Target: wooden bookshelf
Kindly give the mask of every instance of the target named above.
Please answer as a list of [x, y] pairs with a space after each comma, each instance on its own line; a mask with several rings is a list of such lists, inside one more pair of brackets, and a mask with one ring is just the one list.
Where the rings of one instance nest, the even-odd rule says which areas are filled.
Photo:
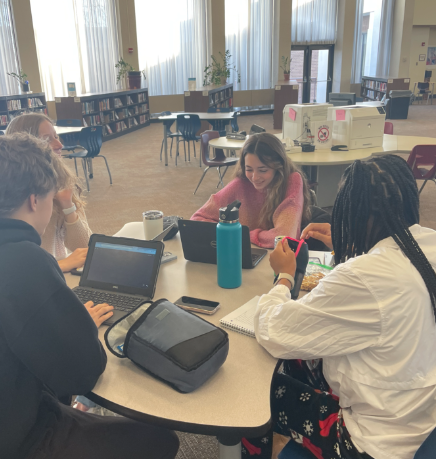
[[228, 108], [233, 112], [233, 84], [228, 84], [221, 86], [214, 86], [214, 85], [196, 88], [196, 91], [185, 91], [184, 96], [184, 108], [185, 112], [207, 112], [209, 108]]
[[363, 97], [365, 101], [381, 101], [385, 94], [388, 99], [390, 90], [408, 90], [410, 83], [410, 78], [377, 77], [371, 77], [363, 76], [361, 84], [361, 97]]
[[298, 104], [298, 98], [299, 86], [296, 81], [288, 80], [282, 80], [277, 82], [275, 86], [274, 97], [273, 125], [274, 129], [282, 129], [283, 115], [283, 110], [286, 104]]
[[25, 94], [15, 95], [0, 96], [0, 129], [5, 130], [10, 121], [15, 117], [26, 112], [39, 112], [47, 114], [45, 93], [23, 93]]
[[56, 107], [57, 119], [81, 119], [84, 126], [92, 126], [99, 125], [103, 126], [103, 141], [112, 139], [144, 127], [150, 125], [150, 119], [148, 90], [144, 88], [129, 90], [121, 90], [104, 93], [85, 94], [74, 97], [55, 97]]

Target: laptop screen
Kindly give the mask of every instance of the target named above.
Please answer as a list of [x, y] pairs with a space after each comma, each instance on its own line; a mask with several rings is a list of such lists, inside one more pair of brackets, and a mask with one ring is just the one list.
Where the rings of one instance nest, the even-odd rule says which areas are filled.
[[148, 297], [154, 290], [163, 249], [163, 244], [159, 242], [143, 241], [135, 241], [131, 239], [116, 238], [98, 235], [92, 235], [90, 247], [80, 284], [83, 286], [107, 289], [127, 293], [141, 294]]
[[98, 242], [96, 242], [87, 277], [89, 281], [101, 282], [124, 286], [144, 289], [148, 288], [152, 274], [156, 249]]

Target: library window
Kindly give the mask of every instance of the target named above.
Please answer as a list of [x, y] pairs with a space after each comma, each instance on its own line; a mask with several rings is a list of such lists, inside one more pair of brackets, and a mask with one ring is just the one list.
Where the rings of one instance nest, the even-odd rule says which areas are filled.
[[373, 77], [377, 75], [386, 75], [389, 73], [390, 59], [390, 51], [392, 40], [392, 32], [394, 0], [357, 0], [356, 9], [355, 35], [354, 46], [352, 76], [352, 82], [356, 83], [360, 83], [363, 76]]
[[3, 95], [15, 94], [19, 92], [19, 85], [17, 81], [6, 74], [9, 73], [19, 73], [19, 64], [18, 51], [16, 43], [15, 28], [10, 0], [0, 0], [0, 63], [2, 70], [0, 74], [0, 94]]
[[[266, 89], [271, 88], [273, 83], [278, 78], [273, 73], [273, 47], [276, 42], [274, 36], [278, 28], [273, 25], [278, 22], [278, 15], [274, 13], [277, 9], [278, 2], [274, 0], [225, 0], [225, 37], [226, 47], [232, 56], [231, 63], [235, 65], [238, 72], [232, 72], [228, 82], [234, 83], [234, 89], [247, 90]], [[240, 74], [240, 83], [238, 83], [238, 73]]]
[[48, 100], [67, 95], [67, 83], [75, 83], [77, 94], [89, 92], [101, 92], [115, 90], [117, 86], [115, 65], [119, 58], [118, 30], [115, 0], [65, 0], [61, 2], [57, 0], [31, 0], [32, 15], [38, 56], [40, 74], [44, 91]]
[[136, 23], [139, 66], [145, 73], [150, 96], [161, 95], [181, 94], [188, 89], [188, 78], [196, 78], [196, 87], [201, 87], [204, 75], [203, 71], [210, 59], [211, 51], [211, 45], [210, 2], [206, 0], [135, 0]]

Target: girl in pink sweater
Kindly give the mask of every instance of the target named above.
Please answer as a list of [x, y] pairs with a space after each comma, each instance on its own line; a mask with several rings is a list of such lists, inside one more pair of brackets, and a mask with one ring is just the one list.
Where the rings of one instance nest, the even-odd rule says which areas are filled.
[[296, 238], [300, 235], [302, 219], [309, 221], [310, 216], [308, 187], [304, 177], [287, 156], [282, 142], [274, 135], [267, 133], [261, 133], [249, 137], [242, 149], [240, 160], [236, 168], [236, 178], [216, 194], [212, 195], [206, 204], [192, 216], [191, 220], [218, 222], [219, 209], [238, 199], [242, 203], [239, 214], [241, 224], [249, 227], [251, 242], [261, 247], [273, 248], [275, 236], [288, 236]]

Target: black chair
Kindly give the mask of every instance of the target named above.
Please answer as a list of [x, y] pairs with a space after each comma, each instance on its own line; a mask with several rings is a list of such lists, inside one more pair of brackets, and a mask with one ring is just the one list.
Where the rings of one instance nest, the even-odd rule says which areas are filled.
[[[78, 144], [79, 132], [61, 134], [63, 144], [67, 146], [71, 145], [73, 146]], [[56, 126], [63, 127], [83, 127], [82, 120], [78, 119], [66, 119], [62, 120], [56, 120]]]
[[[331, 224], [331, 216], [328, 212], [323, 209], [316, 206], [311, 205], [310, 208], [311, 216], [310, 220], [302, 223], [302, 230], [310, 223], [327, 223]], [[331, 251], [323, 242], [313, 238], [309, 238], [306, 242], [308, 246], [309, 250], [318, 251]]]
[[[171, 127], [174, 122], [174, 120], [163, 120], [164, 127], [165, 125], [167, 138], [171, 138], [170, 155], [171, 158], [172, 156], [172, 150], [173, 142], [174, 138], [180, 138], [182, 134], [178, 131], [173, 133], [171, 130]], [[170, 116], [172, 113], [169, 111], [165, 111], [160, 114], [160, 116]], [[164, 139], [163, 138], [162, 142], [160, 154], [160, 159], [162, 162], [162, 155], [164, 143]]]
[[199, 116], [194, 114], [181, 114], [177, 116], [177, 130], [181, 133], [181, 137], [177, 141], [176, 166], [177, 164], [177, 158], [179, 150], [179, 143], [183, 141], [184, 142], [185, 160], [186, 162], [186, 153], [185, 142], [189, 143], [188, 144], [188, 161], [190, 161], [190, 147], [189, 142], [192, 141], [194, 150], [194, 158], [196, 155], [195, 142], [200, 140], [201, 137], [195, 134], [201, 129], [201, 122]]
[[93, 173], [92, 160], [95, 158], [100, 157], [104, 159], [108, 172], [110, 180], [110, 184], [112, 185], [112, 180], [110, 171], [107, 160], [103, 155], [100, 155], [100, 151], [102, 144], [102, 126], [90, 126], [82, 129], [79, 134], [78, 145], [72, 146], [64, 146], [63, 151], [73, 151], [69, 154], [63, 156], [66, 158], [75, 160], [76, 174], [78, 175], [76, 159], [81, 159], [87, 186], [88, 193], [90, 191], [87, 166], [89, 170], [89, 178], [93, 179]]
[[[223, 179], [229, 166], [233, 166], [237, 164], [240, 158], [227, 158], [224, 153], [222, 149], [215, 149], [215, 158], [210, 158], [209, 153], [209, 141], [215, 138], [219, 138], [219, 133], [216, 131], [204, 131], [201, 136], [201, 155], [203, 160], [203, 164], [207, 166], [194, 192], [194, 196], [198, 189], [205, 175], [210, 167], [216, 167], [219, 175], [219, 181], [217, 187], [221, 184], [224, 188]], [[223, 174], [221, 174], [221, 167], [226, 167], [226, 168]]]
[[[227, 124], [227, 120], [210, 120], [209, 122], [212, 126], [214, 131], [219, 131], [221, 137], [226, 135], [225, 125]], [[232, 111], [229, 107], [224, 108], [208, 107], [208, 113], [229, 113]], [[231, 126], [234, 133], [239, 131], [237, 120], [237, 116], [241, 114], [239, 111], [235, 111], [232, 119], [231, 120]]]

